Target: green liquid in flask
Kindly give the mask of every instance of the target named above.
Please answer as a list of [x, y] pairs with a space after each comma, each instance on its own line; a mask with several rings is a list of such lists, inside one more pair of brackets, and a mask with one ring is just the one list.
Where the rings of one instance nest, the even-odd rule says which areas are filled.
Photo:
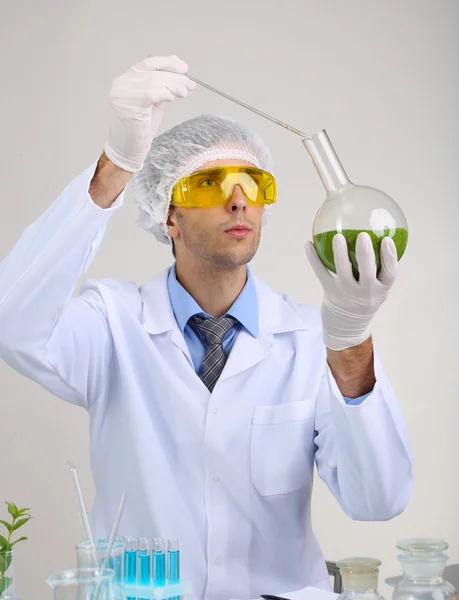
[[[407, 229], [401, 228], [396, 228], [391, 234], [388, 230], [380, 233], [370, 230], [345, 229], [340, 232], [345, 237], [348, 247], [349, 257], [351, 261], [354, 276], [358, 281], [359, 277], [358, 266], [355, 251], [356, 241], [359, 234], [365, 232], [369, 234], [374, 248], [378, 274], [381, 268], [380, 249], [380, 245], [383, 238], [388, 236], [392, 237], [396, 247], [398, 260], [400, 260], [406, 250], [408, 239], [408, 233]], [[315, 248], [323, 264], [331, 271], [336, 273], [336, 269], [334, 259], [332, 242], [333, 237], [339, 232], [335, 230], [317, 234], [313, 237]]]

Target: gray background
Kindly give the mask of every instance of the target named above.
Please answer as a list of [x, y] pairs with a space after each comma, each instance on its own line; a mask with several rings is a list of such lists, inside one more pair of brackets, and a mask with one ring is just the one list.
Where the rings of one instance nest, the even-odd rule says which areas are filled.
[[[411, 503], [405, 514], [389, 523], [352, 523], [319, 481], [315, 485], [313, 524], [328, 559], [357, 554], [382, 558], [382, 576], [397, 573], [395, 540], [408, 536], [437, 536], [450, 541], [452, 561], [459, 561], [457, 426], [459, 419], [457, 386], [458, 292], [458, 108], [459, 4], [456, 0], [317, 1], [235, 0], [225, 3], [208, 0], [155, 2], [143, 0], [117, 1], [0, 0], [0, 68], [1, 170], [0, 257], [6, 254], [25, 227], [45, 210], [65, 185], [99, 155], [105, 140], [107, 124], [107, 95], [113, 78], [148, 54], [177, 54], [190, 64], [190, 73], [310, 133], [326, 127], [352, 181], [382, 188], [401, 204], [410, 225], [409, 248], [393, 293], [374, 324], [375, 341], [409, 423], [416, 466], [416, 484]], [[73, 566], [73, 544], [80, 538], [75, 493], [64, 460], [76, 462], [86, 496], [92, 498], [86, 412], [64, 404], [0, 363], [0, 497], [32, 508], [35, 519], [23, 532], [30, 537], [18, 550], [19, 595], [24, 599], [52, 597], [43, 580], [51, 571]], [[289, 293], [297, 300], [320, 305], [321, 289], [304, 257], [303, 242], [310, 237], [313, 217], [325, 193], [299, 138], [199, 88], [187, 101], [178, 101], [168, 108], [163, 129], [205, 111], [234, 117], [258, 131], [273, 149], [280, 193], [275, 214], [267, 228], [252, 270], [276, 289]], [[134, 225], [136, 213], [131, 202], [112, 219], [99, 254], [87, 276], [127, 278], [143, 283], [171, 262], [170, 251]]]

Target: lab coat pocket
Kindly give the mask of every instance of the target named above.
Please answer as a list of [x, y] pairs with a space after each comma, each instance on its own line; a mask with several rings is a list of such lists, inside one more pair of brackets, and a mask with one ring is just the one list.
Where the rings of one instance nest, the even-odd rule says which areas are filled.
[[251, 438], [251, 478], [253, 484], [261, 496], [270, 496], [289, 493], [303, 488], [312, 478], [313, 464], [314, 430], [314, 417], [315, 405], [312, 400], [306, 399], [304, 401], [294, 402], [276, 406], [256, 406], [253, 414]]

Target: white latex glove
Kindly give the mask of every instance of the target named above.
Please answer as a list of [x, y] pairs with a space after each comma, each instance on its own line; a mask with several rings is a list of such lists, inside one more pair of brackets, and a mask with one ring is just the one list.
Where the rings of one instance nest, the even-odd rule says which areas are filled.
[[392, 239], [388, 237], [383, 238], [380, 249], [381, 259], [381, 269], [377, 278], [375, 255], [370, 236], [366, 233], [360, 233], [356, 242], [356, 258], [359, 270], [359, 282], [354, 278], [345, 237], [338, 233], [333, 239], [333, 248], [336, 271], [336, 275], [331, 273], [323, 264], [317, 254], [312, 242], [306, 243], [306, 253], [310, 263], [324, 290], [324, 298], [321, 310], [324, 342], [327, 347], [333, 350], [341, 350], [361, 344], [370, 337], [370, 324], [377, 311], [387, 298], [397, 275], [398, 263], [396, 247]]
[[186, 98], [189, 91], [195, 88], [196, 84], [184, 75], [189, 67], [175, 55], [167, 57], [148, 57], [114, 80], [109, 96], [110, 108], [109, 135], [104, 149], [105, 153], [113, 163], [129, 172], [135, 172], [141, 170], [153, 139], [158, 130], [161, 121], [164, 103], [173, 101], [175, 97]]

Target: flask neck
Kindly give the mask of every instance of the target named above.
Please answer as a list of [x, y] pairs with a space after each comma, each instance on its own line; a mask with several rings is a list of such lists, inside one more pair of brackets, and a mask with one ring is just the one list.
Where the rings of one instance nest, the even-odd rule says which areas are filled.
[[322, 130], [309, 137], [302, 140], [305, 147], [309, 154], [327, 192], [332, 193], [337, 191], [345, 186], [351, 184], [325, 130]]

